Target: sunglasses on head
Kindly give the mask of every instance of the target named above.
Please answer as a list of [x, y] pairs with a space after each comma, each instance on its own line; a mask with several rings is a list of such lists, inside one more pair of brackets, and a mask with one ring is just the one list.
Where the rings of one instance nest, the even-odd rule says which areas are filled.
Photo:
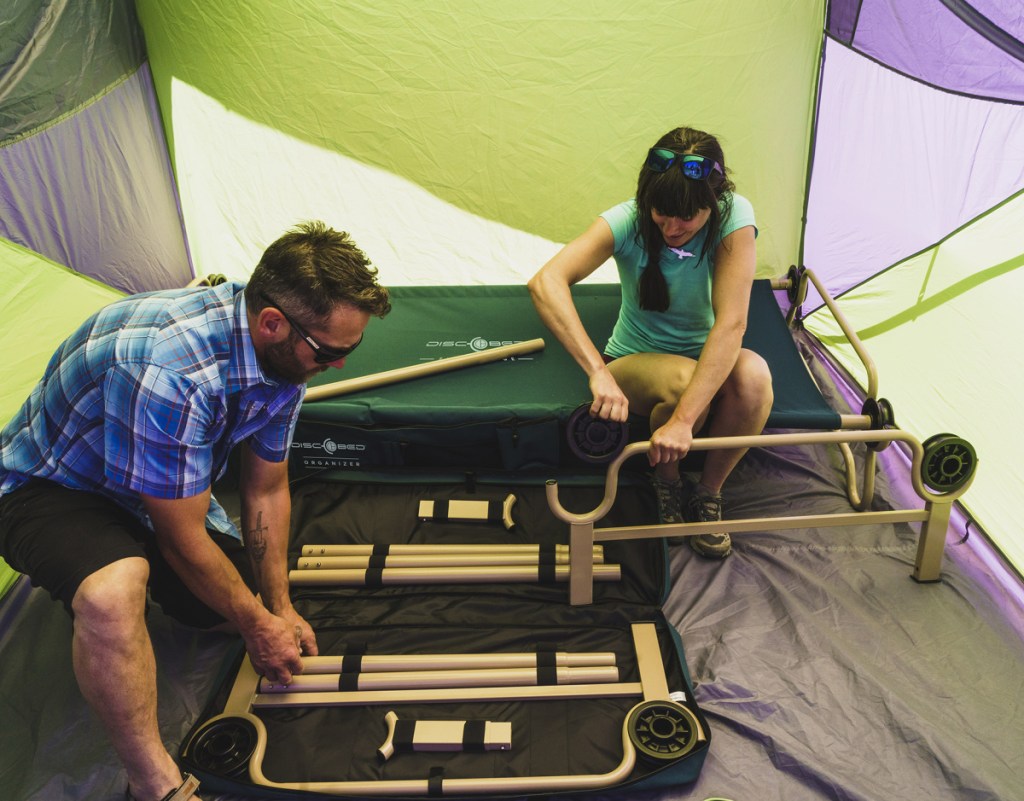
[[280, 312], [298, 335], [307, 343], [314, 353], [314, 362], [318, 364], [329, 364], [346, 357], [352, 353], [362, 341], [362, 337], [352, 346], [344, 348], [332, 348], [318, 341], [308, 333], [305, 329], [274, 301], [265, 295], [259, 295], [266, 304]]
[[686, 177], [693, 180], [703, 180], [707, 178], [713, 169], [723, 175], [722, 167], [717, 161], [695, 154], [681, 154], [669, 149], [656, 147], [650, 149], [645, 164], [646, 168], [658, 173], [665, 172], [674, 164], [678, 163], [681, 170]]

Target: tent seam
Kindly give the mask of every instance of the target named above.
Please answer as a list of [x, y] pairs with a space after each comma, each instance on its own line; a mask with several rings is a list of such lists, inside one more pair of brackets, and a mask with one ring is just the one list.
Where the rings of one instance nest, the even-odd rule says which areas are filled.
[[115, 90], [132, 77], [137, 74], [142, 65], [140, 64], [132, 71], [124, 74], [91, 97], [48, 121], [18, 134], [7, 140], [0, 142], [0, 150], [46, 131], [69, 119], [81, 111], [97, 102]]
[[[833, 299], [838, 299], [863, 286], [886, 273], [895, 269], [905, 263], [941, 246], [953, 237], [995, 212], [1003, 206], [1024, 195], [1024, 187], [962, 224], [934, 242], [894, 262], [887, 267], [876, 272], [844, 290], [834, 295]], [[805, 315], [805, 319], [825, 307], [820, 305]]]
[[839, 46], [843, 47], [872, 62], [878, 66], [890, 72], [947, 95], [962, 97], [968, 99], [978, 100], [1015, 106], [1024, 106], [1024, 100], [1016, 100], [980, 94], [975, 94], [954, 90], [922, 79], [895, 68], [876, 57], [851, 44], [847, 44], [826, 30], [826, 37], [834, 42]]

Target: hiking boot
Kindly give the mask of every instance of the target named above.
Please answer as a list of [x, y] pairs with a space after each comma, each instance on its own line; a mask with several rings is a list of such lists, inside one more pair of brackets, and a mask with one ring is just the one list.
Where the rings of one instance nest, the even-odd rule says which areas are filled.
[[[709, 522], [722, 520], [722, 510], [723, 500], [721, 495], [701, 492], [699, 488], [695, 487], [685, 506], [684, 515], [686, 522]], [[690, 546], [699, 554], [706, 557], [719, 559], [727, 557], [731, 552], [731, 539], [729, 533], [709, 533], [688, 537]]]
[[670, 480], [662, 479], [656, 475], [651, 475], [651, 483], [654, 489], [657, 503], [659, 519], [661, 524], [679, 523], [683, 522], [682, 506], [683, 486], [681, 479]]

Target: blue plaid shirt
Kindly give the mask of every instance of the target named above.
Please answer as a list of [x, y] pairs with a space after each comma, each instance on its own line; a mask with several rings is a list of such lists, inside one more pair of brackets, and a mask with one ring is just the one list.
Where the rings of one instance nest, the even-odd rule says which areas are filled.
[[[116, 501], [151, 526], [139, 494], [168, 499], [191, 497], [207, 489], [225, 471], [230, 450], [244, 440], [262, 459], [279, 462], [286, 459], [305, 387], [272, 379], [258, 365], [250, 335], [241, 283], [225, 283], [218, 286], [145, 293], [114, 302], [93, 315], [59, 347], [27, 401], [0, 433], [0, 496], [37, 476], [68, 487], [100, 493]], [[217, 501], [212, 499], [206, 526], [239, 537], [239, 533]]]

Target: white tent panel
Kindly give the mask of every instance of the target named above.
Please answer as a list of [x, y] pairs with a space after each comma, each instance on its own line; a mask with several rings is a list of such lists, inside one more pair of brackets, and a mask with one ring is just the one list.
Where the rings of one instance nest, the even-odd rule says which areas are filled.
[[[267, 243], [301, 220], [318, 219], [349, 233], [380, 270], [381, 281], [388, 285], [458, 285], [523, 283], [560, 248], [557, 243], [466, 212], [401, 177], [285, 134], [239, 115], [185, 83], [173, 81], [176, 160], [183, 212], [197, 274], [222, 273], [241, 280], [250, 275]], [[618, 280], [610, 260], [588, 280], [609, 282]]]

